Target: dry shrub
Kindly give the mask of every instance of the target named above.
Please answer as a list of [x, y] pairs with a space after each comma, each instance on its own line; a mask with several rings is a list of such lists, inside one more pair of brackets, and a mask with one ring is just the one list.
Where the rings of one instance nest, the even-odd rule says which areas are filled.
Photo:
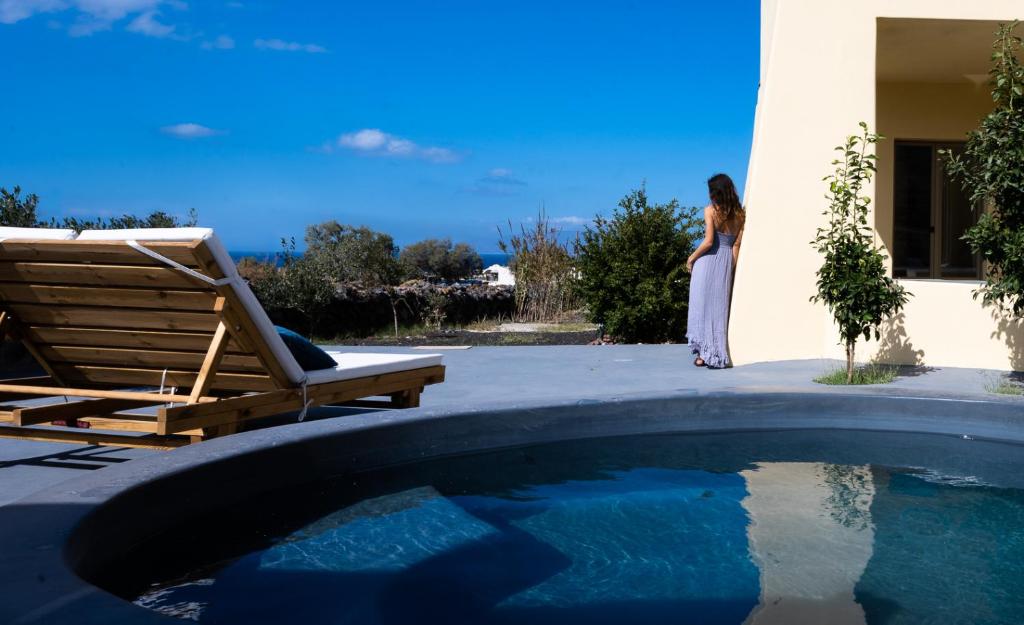
[[515, 277], [515, 318], [521, 322], [560, 322], [568, 315], [580, 308], [581, 302], [577, 289], [577, 276], [574, 260], [568, 245], [560, 241], [561, 230], [552, 226], [543, 209], [530, 225], [521, 225], [517, 235], [510, 220], [507, 240], [504, 232], [499, 228], [499, 245], [502, 251], [511, 256], [510, 267]]

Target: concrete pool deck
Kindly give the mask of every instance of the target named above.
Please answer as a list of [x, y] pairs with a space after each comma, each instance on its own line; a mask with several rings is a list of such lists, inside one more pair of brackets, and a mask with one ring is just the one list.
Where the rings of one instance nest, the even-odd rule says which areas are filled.
[[[480, 347], [444, 350], [447, 382], [427, 389], [423, 397], [424, 408], [459, 410], [488, 406], [513, 406], [517, 404], [635, 398], [654, 394], [740, 390], [780, 390], [843, 393], [903, 393], [919, 396], [936, 395], [1019, 403], [1024, 420], [1024, 398], [995, 395], [986, 389], [1007, 373], [989, 370], [923, 367], [909, 368], [892, 384], [869, 387], [822, 387], [812, 379], [841, 364], [835, 361], [814, 360], [761, 363], [724, 370], [712, 370], [694, 367], [687, 347], [680, 345], [620, 345], [616, 346], [576, 346]], [[5, 505], [43, 489], [101, 468], [162, 452], [0, 439], [0, 505]], [[380, 351], [403, 353], [424, 353], [423, 349], [336, 347], [337, 351]]]

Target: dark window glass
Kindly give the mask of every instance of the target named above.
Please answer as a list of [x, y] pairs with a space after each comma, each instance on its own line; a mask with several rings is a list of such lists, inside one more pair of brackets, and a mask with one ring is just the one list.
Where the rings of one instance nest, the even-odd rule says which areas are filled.
[[[940, 262], [941, 266], [941, 278], [976, 278], [980, 276], [978, 257], [972, 253], [968, 245], [962, 238], [965, 231], [976, 223], [979, 211], [974, 210], [970, 200], [959, 182], [953, 181], [947, 175], [943, 175], [941, 181], [941, 204], [942, 229]], [[954, 154], [963, 150], [958, 147], [953, 149]]]
[[976, 223], [978, 215], [959, 183], [951, 181], [944, 168], [942, 150], [962, 151], [962, 145], [914, 142], [898, 142], [895, 147], [894, 184], [893, 272], [895, 277], [919, 278], [977, 279], [981, 276], [979, 259], [961, 238], [968, 227]]
[[930, 251], [931, 247], [932, 197], [932, 165], [933, 155], [931, 146], [911, 144], [897, 144], [895, 148], [894, 217], [893, 265], [895, 277], [929, 277], [931, 273]]

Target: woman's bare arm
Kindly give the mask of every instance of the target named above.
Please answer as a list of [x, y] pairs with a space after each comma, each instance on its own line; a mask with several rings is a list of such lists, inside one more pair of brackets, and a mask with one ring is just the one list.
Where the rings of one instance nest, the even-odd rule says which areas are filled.
[[713, 247], [714, 237], [714, 229], [713, 208], [709, 206], [704, 209], [705, 235], [703, 240], [697, 247], [687, 260], [687, 270], [692, 272], [693, 266], [696, 260]]

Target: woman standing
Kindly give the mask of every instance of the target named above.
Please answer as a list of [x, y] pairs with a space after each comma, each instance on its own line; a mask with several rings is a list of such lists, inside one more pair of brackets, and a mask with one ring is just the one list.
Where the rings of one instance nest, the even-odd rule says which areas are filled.
[[740, 248], [745, 220], [745, 213], [732, 180], [726, 174], [718, 174], [707, 180], [711, 204], [704, 209], [705, 237], [687, 261], [687, 267], [691, 274], [687, 332], [689, 346], [697, 356], [693, 365], [723, 368], [730, 364], [727, 348], [728, 319], [734, 270]]

